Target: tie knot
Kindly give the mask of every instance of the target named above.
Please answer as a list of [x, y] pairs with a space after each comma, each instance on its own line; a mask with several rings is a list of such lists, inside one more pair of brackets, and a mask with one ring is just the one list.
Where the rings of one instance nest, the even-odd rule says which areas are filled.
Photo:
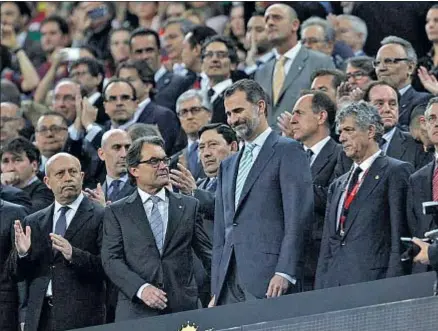
[[306, 153], [309, 158], [310, 158], [314, 155], [313, 151], [309, 148], [310, 149], [307, 149]]
[[161, 201], [160, 197], [156, 196], [150, 196], [149, 200], [150, 199], [154, 205], [156, 205]]
[[246, 143], [245, 146], [245, 153], [251, 153], [254, 149], [256, 146], [256, 144], [250, 143]]
[[357, 167], [356, 168], [353, 173], [353, 177], [358, 176], [362, 171], [361, 167], [359, 166]]
[[113, 180], [111, 184], [111, 187], [115, 189], [118, 189], [121, 183], [121, 180]]
[[207, 93], [209, 98], [211, 98], [215, 93], [215, 92], [212, 88], [210, 89], [209, 89]]
[[199, 145], [198, 141], [196, 141], [192, 143], [189, 148], [189, 153], [191, 153], [197, 150]]
[[65, 215], [70, 209], [70, 207], [68, 206], [63, 206], [60, 208], [61, 214], [61, 215]]
[[379, 145], [380, 148], [382, 148], [385, 144], [387, 141], [386, 139], [382, 137], [380, 140]]
[[279, 62], [277, 63], [283, 66], [287, 58], [283, 55], [280, 55], [279, 59], [277, 61]]

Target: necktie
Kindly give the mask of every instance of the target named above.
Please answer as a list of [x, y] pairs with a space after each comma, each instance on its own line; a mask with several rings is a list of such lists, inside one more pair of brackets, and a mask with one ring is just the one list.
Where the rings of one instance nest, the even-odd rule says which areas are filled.
[[311, 148], [307, 149], [306, 153], [309, 163], [311, 163], [311, 159], [314, 154], [312, 150], [310, 149]]
[[386, 145], [387, 141], [386, 139], [382, 137], [379, 142], [379, 146], [382, 151], [384, 151], [385, 143]]
[[280, 96], [280, 92], [283, 86], [285, 78], [285, 70], [284, 66], [286, 59], [284, 56], [280, 56], [275, 65], [274, 73], [273, 78], [273, 98], [274, 104], [277, 104], [279, 96]]
[[215, 93], [214, 89], [210, 88], [207, 93], [208, 96], [211, 103], [211, 98], [213, 97]]
[[438, 201], [438, 169], [437, 165], [435, 165], [435, 169], [433, 175], [433, 201]]
[[237, 180], [236, 179], [235, 200], [235, 207], [237, 207], [243, 187], [252, 165], [253, 158], [252, 157], [252, 152], [256, 145], [250, 143], [246, 143], [244, 151], [239, 164]]
[[206, 190], [212, 192], [214, 192], [216, 190], [217, 184], [217, 178], [211, 178], [213, 179], [209, 179], [209, 181], [206, 187]]
[[193, 176], [197, 175], [195, 174], [198, 162], [198, 152], [197, 154], [198, 148], [198, 143], [197, 141], [193, 143], [192, 144], [188, 150], [188, 167]]
[[67, 228], [66, 213], [69, 209], [70, 211], [70, 207], [66, 206], [64, 206], [60, 208], [61, 213], [56, 223], [55, 228], [55, 234], [57, 234], [63, 236], [64, 236]]
[[120, 186], [122, 182], [121, 180], [113, 180], [110, 186], [111, 190], [112, 189], [111, 193], [108, 197], [108, 200], [112, 202], [115, 202], [117, 197], [120, 192]]
[[158, 249], [161, 255], [164, 243], [163, 238], [164, 240], [164, 227], [161, 214], [160, 213], [158, 207], [158, 203], [159, 203], [161, 199], [159, 197], [155, 196], [151, 196], [150, 199], [152, 201], [153, 205], [150, 218], [149, 221], [156, 243]]
[[350, 195], [354, 187], [357, 183], [358, 181], [359, 175], [362, 171], [363, 170], [359, 167], [357, 167], [353, 173], [353, 174], [350, 181], [347, 193], [347, 195]]

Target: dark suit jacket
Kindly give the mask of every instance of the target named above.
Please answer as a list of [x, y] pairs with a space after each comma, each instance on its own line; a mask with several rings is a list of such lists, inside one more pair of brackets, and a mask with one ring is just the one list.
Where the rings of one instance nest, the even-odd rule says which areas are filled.
[[[130, 183], [130, 179], [128, 179], [116, 197], [116, 200], [111, 202], [115, 202], [124, 198], [130, 195], [135, 192], [136, 187]], [[105, 199], [108, 200], [107, 193], [108, 188], [105, 180], [101, 186], [105, 195]]]
[[269, 283], [276, 271], [294, 277], [300, 277], [305, 224], [312, 224], [314, 215], [312, 180], [308, 161], [300, 143], [280, 136], [276, 132], [271, 132], [265, 142], [246, 179], [237, 207], [235, 209], [235, 189], [239, 164], [243, 151], [233, 155], [222, 162], [219, 171], [215, 205], [212, 276], [212, 292], [218, 300], [225, 282], [233, 252], [236, 260], [238, 278], [246, 291], [258, 298], [264, 298]]
[[[424, 215], [422, 211], [422, 202], [433, 201], [432, 186], [432, 182], [435, 162], [431, 162], [410, 176], [407, 197], [407, 211], [408, 223], [411, 236], [414, 236], [419, 238], [423, 238], [425, 232], [432, 230], [438, 227], [435, 223], [432, 215]], [[414, 273], [430, 271], [430, 268], [424, 264], [414, 263], [412, 271]]]
[[[156, 242], [148, 221], [140, 195], [137, 189], [133, 194], [106, 207], [105, 216], [102, 252], [102, 259], [104, 268], [111, 281], [120, 289], [116, 312], [116, 321], [153, 316], [165, 313], [178, 312], [197, 308], [198, 289], [194, 277], [192, 247], [202, 261], [206, 270], [210, 270], [211, 260], [211, 244], [202, 226], [202, 221], [197, 215], [198, 203], [196, 199], [167, 191], [167, 196], [169, 200], [168, 223], [162, 256], [156, 247]], [[167, 307], [163, 312], [150, 308], [137, 297], [137, 292], [146, 282], [166, 291], [168, 300]]]
[[337, 230], [337, 218], [339, 202], [348, 182], [349, 174], [345, 174], [333, 182], [330, 187], [327, 203], [327, 208], [320, 254], [318, 263], [315, 286], [318, 289], [345, 285], [403, 275], [403, 271], [400, 259], [401, 251], [400, 237], [406, 235], [407, 229], [407, 219], [405, 209], [408, 179], [414, 168], [410, 164], [382, 155], [375, 160], [366, 175], [356, 197], [351, 204], [346, 221], [345, 236], [341, 237]]
[[418, 105], [423, 104], [427, 104], [429, 100], [433, 95], [423, 92], [419, 92], [415, 91], [413, 87], [411, 87], [401, 96], [400, 100], [399, 121], [399, 126], [405, 131], [409, 131], [409, 127], [411, 114], [414, 108]]
[[96, 119], [96, 123], [102, 125], [109, 120], [109, 116], [106, 114], [104, 106], [104, 99], [102, 95], [95, 101], [96, 102], [92, 105], [97, 108], [98, 111]]
[[212, 113], [211, 123], [222, 123], [227, 124], [227, 117], [225, 112], [224, 99], [224, 92], [222, 92], [214, 101], [212, 105], [213, 112]]
[[3, 331], [18, 331], [18, 305], [17, 284], [11, 278], [7, 271], [7, 267], [6, 262], [12, 249], [16, 249], [13, 243], [13, 225], [15, 220], [24, 220], [27, 213], [24, 207], [0, 199], [0, 281], [0, 329]]
[[304, 284], [305, 289], [312, 289], [308, 286], [313, 286], [319, 254], [324, 222], [326, 208], [328, 188], [334, 179], [334, 170], [339, 153], [341, 153], [342, 149], [341, 145], [337, 144], [333, 139], [330, 139], [317, 156], [310, 168], [313, 180], [313, 185], [315, 208], [315, 220], [311, 227], [307, 242], [305, 246], [305, 260], [304, 275], [305, 279]]
[[176, 112], [176, 101], [180, 95], [191, 87], [190, 82], [183, 77], [172, 73], [173, 72], [166, 72], [159, 80], [156, 84], [156, 88], [158, 91], [153, 100], [158, 104], [162, 106], [170, 109]]
[[198, 180], [197, 184], [198, 188], [193, 191], [193, 195], [199, 202], [199, 209], [198, 211], [202, 216], [204, 220], [204, 228], [206, 229], [207, 233], [212, 240], [213, 238], [213, 227], [214, 213], [215, 203], [216, 189], [207, 189], [208, 182], [212, 179], [209, 178], [205, 178]]
[[65, 238], [69, 241], [73, 248], [72, 260], [69, 264], [59, 252], [54, 253], [49, 235], [53, 230], [53, 220], [54, 204], [25, 218], [23, 226], [30, 226], [32, 231], [31, 248], [28, 255], [23, 258], [19, 258], [15, 250], [11, 256], [13, 263], [12, 269], [19, 280], [25, 280], [28, 285], [29, 296], [26, 317], [26, 331], [37, 331], [44, 299], [50, 279], [52, 282], [52, 286], [54, 307], [53, 311], [56, 329], [63, 330], [102, 324], [104, 320], [104, 274], [100, 258], [102, 234], [103, 208], [84, 197], [65, 234]]
[[0, 185], [0, 199], [4, 200], [8, 202], [22, 206], [26, 209], [27, 213], [28, 211], [29, 213], [32, 208], [32, 203], [28, 194], [22, 190], [11, 186], [5, 186], [1, 184]]
[[52, 191], [39, 179], [34, 182], [26, 187], [23, 188], [23, 191], [27, 193], [31, 197], [32, 207], [29, 213], [33, 213], [42, 209], [48, 206], [54, 202], [54, 197]]

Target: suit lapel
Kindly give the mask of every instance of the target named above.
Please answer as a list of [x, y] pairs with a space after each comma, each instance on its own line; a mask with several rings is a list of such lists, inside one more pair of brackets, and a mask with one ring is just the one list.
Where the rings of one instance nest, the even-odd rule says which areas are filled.
[[406, 140], [404, 136], [398, 128], [394, 129], [396, 130], [389, 144], [386, 154], [391, 157], [398, 159], [401, 159], [404, 154], [406, 150], [405, 146], [404, 145], [405, 140]]
[[337, 232], [337, 228], [338, 210], [341, 197], [345, 190], [343, 189], [347, 186], [349, 175], [349, 173], [347, 173], [345, 174], [339, 178], [339, 184], [338, 182], [336, 189], [333, 191], [335, 192], [332, 198], [331, 203], [332, 207], [330, 208], [330, 212], [331, 214], [329, 219], [334, 220], [334, 224], [329, 228], [335, 233]]
[[[431, 162], [433, 163], [428, 163], [430, 164], [426, 166], [426, 170], [423, 176], [419, 179], [420, 183], [423, 183], [424, 190], [422, 191], [423, 193], [423, 201], [432, 201], [433, 199], [433, 188], [432, 184], [433, 178], [434, 166], [435, 162]], [[427, 227], [426, 231], [430, 229], [432, 229], [436, 227], [434, 223], [433, 217], [431, 215], [427, 215], [426, 217], [429, 221], [428, 227]]]
[[144, 209], [143, 203], [137, 189], [134, 193], [127, 198], [126, 203], [124, 207], [124, 212], [132, 222], [136, 225], [140, 232], [146, 236], [155, 243], [155, 238], [151, 229], [150, 224]]
[[70, 242], [75, 235], [93, 215], [93, 211], [94, 207], [92, 203], [88, 199], [87, 197], [84, 197], [81, 203], [65, 233], [65, 238]]
[[270, 61], [266, 64], [264, 70], [262, 71], [266, 72], [266, 76], [265, 77], [269, 79], [263, 79], [262, 81], [265, 86], [264, 87], [265, 91], [267, 92], [269, 96], [269, 100], [273, 100], [273, 77], [276, 60], [274, 59]]
[[178, 227], [181, 223], [181, 219], [183, 215], [185, 210], [185, 206], [182, 202], [181, 197], [177, 195], [172, 192], [166, 190], [168, 199], [169, 199], [168, 220], [167, 228], [164, 243], [163, 249], [163, 253], [164, 253], [173, 235]]
[[122, 188], [119, 192], [116, 198], [118, 200], [119, 200], [126, 197], [129, 193], [130, 194], [133, 189], [133, 187], [130, 183], [130, 179], [128, 177], [128, 179], [125, 183]]
[[308, 52], [306, 48], [307, 47], [301, 46], [301, 48], [293, 61], [293, 62], [289, 70], [279, 96], [277, 104], [281, 102], [280, 101], [282, 97], [285, 92], [289, 87], [292, 84], [296, 81], [297, 76], [299, 76], [305, 65], [305, 61], [307, 60], [308, 56]]
[[235, 195], [236, 183], [238, 172], [238, 168], [240, 160], [243, 154], [243, 149], [241, 149], [237, 155], [231, 157], [230, 164], [229, 163], [230, 171], [229, 171], [224, 172], [228, 174], [228, 179], [223, 182], [227, 183], [231, 183], [231, 189], [230, 196], [229, 194], [231, 200], [230, 203], [233, 209], [234, 212], [235, 208]]
[[325, 145], [316, 158], [311, 166], [312, 179], [313, 178], [315, 178], [322, 170], [329, 161], [333, 153], [336, 146], [336, 144], [331, 138]]
[[407, 107], [410, 103], [410, 102], [414, 95], [412, 86], [401, 96], [400, 105], [399, 119], [401, 118], [408, 109]]
[[43, 237], [47, 241], [47, 245], [51, 248], [52, 244], [50, 239], [49, 234], [53, 232], [53, 224], [54, 208], [55, 204], [53, 202], [51, 205], [47, 207], [42, 215], [39, 220], [38, 225], [40, 232]]
[[360, 209], [360, 208], [371, 194], [372, 192], [382, 179], [384, 170], [388, 164], [388, 162], [385, 157], [379, 156], [373, 163], [370, 168], [364, 179], [362, 184], [358, 191], [356, 199], [352, 202], [346, 222], [345, 235], [347, 235]]

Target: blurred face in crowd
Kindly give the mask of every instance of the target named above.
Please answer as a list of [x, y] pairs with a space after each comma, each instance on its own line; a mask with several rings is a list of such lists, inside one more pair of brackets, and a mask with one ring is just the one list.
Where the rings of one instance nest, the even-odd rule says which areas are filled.
[[293, 131], [293, 138], [307, 145], [306, 142], [310, 145], [309, 147], [313, 146], [312, 139], [318, 131], [320, 125], [324, 123], [327, 117], [327, 113], [322, 112], [315, 114], [312, 109], [312, 95], [305, 95], [299, 99], [296, 103], [292, 112], [292, 116], [291, 123]]
[[319, 76], [314, 79], [311, 86], [311, 90], [320, 91], [324, 93], [330, 97], [332, 101], [336, 102], [336, 97], [337, 93], [336, 89], [333, 85], [334, 76], [330, 75], [326, 75], [322, 76]]
[[367, 86], [372, 80], [364, 70], [355, 67], [350, 64], [348, 64], [346, 69], [346, 73], [347, 81], [351, 86], [353, 88], [359, 88], [363, 90], [365, 90]]
[[45, 23], [40, 29], [41, 35], [41, 46], [44, 52], [51, 54], [56, 48], [66, 47], [68, 41], [67, 35], [63, 34], [57, 22], [50, 22]]
[[181, 29], [181, 23], [174, 23], [176, 24], [171, 24], [166, 28], [164, 32], [164, 36], [165, 48], [170, 59], [173, 60], [180, 60], [183, 45], [184, 35]]
[[28, 183], [35, 175], [38, 169], [38, 162], [36, 161], [31, 162], [27, 156], [27, 155], [24, 151], [20, 153], [15, 153], [7, 152], [3, 153], [1, 160], [1, 170], [2, 174], [8, 174], [8, 185], [12, 185], [19, 188], [26, 187]]
[[409, 84], [411, 80], [411, 74], [414, 69], [414, 64], [408, 61], [406, 52], [401, 45], [395, 44], [388, 44], [381, 47], [378, 52], [376, 57], [375, 66], [376, 73], [379, 80], [382, 80], [394, 86], [399, 90]]
[[141, 19], [145, 20], [146, 19], [151, 19], [155, 16], [157, 15], [158, 6], [156, 2], [150, 1], [141, 1], [139, 2], [130, 2], [129, 6], [134, 10], [131, 10], [132, 14], [133, 13]]
[[25, 123], [23, 117], [19, 116], [20, 110], [18, 106], [14, 104], [7, 102], [2, 102], [0, 105], [0, 144], [10, 139], [15, 138], [19, 136], [19, 131], [24, 128]]
[[61, 114], [65, 117], [71, 122], [75, 121], [76, 115], [76, 103], [75, 101], [76, 95], [80, 94], [80, 87], [77, 83], [65, 81], [57, 84], [54, 90], [53, 98], [52, 103], [52, 109], [57, 112]]
[[231, 63], [227, 46], [221, 42], [212, 42], [205, 48], [203, 56], [203, 70], [210, 79], [216, 82], [220, 82], [229, 78], [231, 74]]
[[190, 44], [189, 40], [192, 34], [193, 33], [189, 32], [184, 39], [182, 46], [182, 51], [181, 55], [182, 61], [188, 69], [193, 70], [194, 67], [196, 63], [201, 57], [201, 47], [198, 45], [192, 48], [191, 44]]
[[340, 136], [339, 140], [347, 157], [358, 163], [362, 162], [367, 154], [369, 147], [371, 141], [374, 141], [375, 131], [374, 125], [367, 129], [362, 129], [357, 125], [355, 116], [348, 116], [340, 123], [338, 128]]
[[19, 32], [24, 26], [27, 22], [27, 16], [25, 17], [21, 15], [19, 7], [13, 2], [2, 2], [0, 8], [1, 24], [14, 26], [16, 32]]
[[362, 34], [358, 33], [359, 32], [354, 31], [351, 21], [347, 19], [343, 18], [338, 18], [338, 26], [336, 29], [336, 38], [338, 41], [342, 41], [353, 49], [353, 51], [359, 50], [363, 47], [362, 42], [363, 38]]
[[209, 177], [213, 177], [217, 176], [218, 169], [221, 162], [230, 155], [237, 150], [237, 143], [235, 142], [228, 144], [223, 135], [218, 133], [215, 129], [211, 129], [203, 132], [200, 138], [199, 142], [200, 158], [205, 174]]
[[119, 73], [119, 77], [128, 80], [134, 87], [136, 91], [136, 94], [137, 98], [140, 102], [149, 97], [149, 92], [152, 87], [151, 83], [150, 85], [145, 83], [141, 80], [137, 70], [133, 68], [122, 68]]
[[48, 160], [47, 171], [44, 181], [48, 187], [52, 190], [56, 201], [63, 205], [68, 204], [77, 199], [81, 192], [84, 174], [81, 170], [81, 166], [79, 160], [70, 154], [64, 153], [53, 156], [54, 157]]
[[111, 35], [110, 44], [110, 51], [115, 63], [119, 63], [129, 58], [130, 51], [129, 44], [130, 32], [123, 30], [120, 31], [115, 32]]
[[35, 131], [35, 139], [37, 148], [39, 149], [42, 155], [46, 157], [50, 157], [57, 153], [61, 152], [65, 145], [68, 137], [68, 128], [62, 117], [53, 115], [44, 115], [38, 120], [37, 125]]
[[110, 134], [106, 139], [98, 151], [99, 158], [105, 162], [106, 169], [108, 175], [115, 179], [119, 178], [123, 175], [127, 173], [127, 169], [126, 158], [127, 152], [132, 142], [130, 137], [127, 132], [120, 130], [113, 130]]
[[289, 40], [292, 36], [296, 36], [296, 34], [299, 28], [299, 22], [294, 16], [293, 18], [289, 7], [287, 5], [275, 4], [269, 7], [264, 14], [268, 38], [268, 39], [274, 46], [278, 46], [282, 45]]
[[131, 167], [129, 170], [132, 176], [136, 177], [137, 186], [147, 192], [156, 192], [160, 190], [164, 187], [169, 184], [169, 166], [162, 161], [166, 158], [166, 154], [163, 148], [159, 146], [151, 144], [143, 144], [142, 148], [140, 161], [148, 161], [148, 163], [141, 163], [135, 167]]
[[430, 9], [427, 14], [426, 18], [426, 22], [425, 29], [429, 40], [433, 43], [437, 43], [438, 41], [438, 8], [434, 9]]
[[246, 39], [246, 45], [247, 49], [250, 49], [253, 41], [255, 42], [257, 49], [257, 54], [263, 54], [270, 50], [271, 47], [270, 44], [265, 26], [265, 21], [263, 16], [254, 16], [249, 19], [247, 26]]
[[160, 66], [160, 55], [157, 43], [153, 35], [140, 35], [132, 38], [131, 43], [131, 59], [136, 60], [145, 60], [154, 72], [158, 70]]
[[197, 139], [198, 132], [204, 125], [208, 124], [211, 119], [211, 113], [205, 109], [202, 105], [200, 100], [196, 97], [181, 102], [178, 107], [178, 115], [183, 129], [188, 136], [194, 139]]
[[181, 3], [176, 2], [174, 3], [169, 3], [166, 10], [166, 17], [169, 19], [181, 18], [186, 10], [185, 4], [181, 2]]
[[261, 133], [264, 131], [266, 124], [266, 118], [265, 116], [266, 106], [265, 102], [261, 100], [257, 104], [253, 104], [247, 100], [246, 92], [242, 91], [236, 91], [235, 93], [225, 99], [224, 102], [228, 123], [240, 138], [246, 141], [251, 141]]
[[230, 20], [231, 30], [235, 36], [239, 38], [245, 36], [245, 30], [244, 11], [244, 7], [241, 5], [237, 6], [232, 7], [230, 14]]
[[115, 126], [121, 125], [131, 120], [136, 110], [138, 105], [136, 99], [135, 101], [132, 89], [127, 83], [123, 82], [116, 82], [111, 84], [107, 88], [105, 92], [105, 99], [104, 103], [105, 111], [110, 118], [113, 124], [117, 125]]
[[425, 124], [429, 140], [437, 149], [438, 145], [438, 104], [434, 103], [430, 108], [426, 110], [425, 117]]
[[377, 85], [370, 90], [369, 95], [370, 103], [375, 106], [378, 110], [384, 124], [384, 128], [386, 132], [390, 130], [398, 124], [399, 112], [399, 108], [396, 91], [394, 91], [391, 87], [384, 85]]
[[72, 68], [69, 74], [70, 78], [77, 82], [80, 86], [86, 90], [88, 95], [96, 91], [102, 79], [103, 79], [101, 75], [97, 75], [97, 78], [91, 75], [87, 64], [80, 64], [73, 68]]
[[306, 28], [301, 32], [302, 42], [306, 47], [313, 50], [318, 51], [330, 56], [332, 53], [333, 47], [332, 43], [330, 43], [325, 39], [324, 30], [321, 26], [317, 25], [311, 25]]

